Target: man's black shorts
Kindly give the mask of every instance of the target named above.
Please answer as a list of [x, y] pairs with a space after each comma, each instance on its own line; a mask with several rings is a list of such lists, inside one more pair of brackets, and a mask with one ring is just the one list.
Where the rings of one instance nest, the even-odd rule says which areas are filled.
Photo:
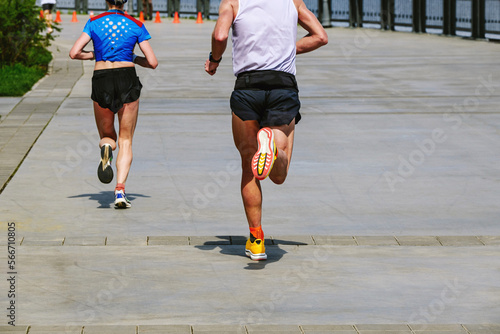
[[42, 9], [43, 11], [48, 10], [53, 10], [54, 6], [55, 5], [50, 3], [48, 4], [44, 4], [42, 5]]
[[295, 123], [299, 122], [301, 118], [297, 84], [294, 75], [288, 73], [277, 71], [269, 71], [259, 71], [245, 72], [238, 75], [230, 101], [231, 110], [243, 121], [252, 120], [258, 121], [261, 127], [288, 125], [295, 119]]
[[125, 67], [123, 68], [107, 69], [94, 71], [92, 79], [92, 90], [91, 99], [99, 104], [100, 107], [109, 109], [115, 113], [123, 107], [123, 104], [133, 102], [139, 99], [142, 85], [136, 73], [135, 67]]

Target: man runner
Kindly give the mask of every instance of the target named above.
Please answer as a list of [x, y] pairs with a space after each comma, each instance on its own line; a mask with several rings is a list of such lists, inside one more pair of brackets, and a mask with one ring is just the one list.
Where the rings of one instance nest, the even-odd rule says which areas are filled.
[[[205, 71], [211, 75], [215, 74], [226, 48], [230, 28], [232, 28], [233, 56], [233, 70], [237, 78], [230, 102], [232, 113], [232, 125], [234, 142], [241, 156], [242, 166], [241, 192], [245, 211], [250, 230], [250, 236], [246, 244], [246, 255], [253, 260], [266, 260], [264, 241], [264, 234], [261, 227], [262, 203], [262, 194], [260, 182], [268, 176], [275, 184], [282, 184], [286, 178], [292, 154], [295, 124], [301, 119], [297, 84], [295, 78], [295, 56], [318, 48], [328, 43], [328, 36], [319, 21], [301, 0], [222, 0], [219, 7], [219, 16], [213, 32], [211, 52], [205, 64]], [[297, 41], [297, 23], [309, 33]]]

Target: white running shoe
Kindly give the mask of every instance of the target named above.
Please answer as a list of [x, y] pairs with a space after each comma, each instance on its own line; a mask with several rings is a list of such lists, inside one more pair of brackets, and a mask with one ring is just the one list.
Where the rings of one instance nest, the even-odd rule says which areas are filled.
[[115, 203], [114, 201], [115, 208], [120, 209], [130, 208], [131, 207], [131, 203], [130, 202], [127, 198], [125, 192], [122, 190], [116, 190], [115, 193]]

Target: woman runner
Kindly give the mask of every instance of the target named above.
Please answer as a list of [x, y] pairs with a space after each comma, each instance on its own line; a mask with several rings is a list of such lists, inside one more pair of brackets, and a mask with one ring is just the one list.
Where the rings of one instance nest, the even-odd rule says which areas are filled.
[[[117, 174], [115, 192], [115, 208], [128, 208], [132, 205], [125, 194], [125, 185], [132, 161], [132, 141], [138, 116], [139, 98], [142, 85], [137, 76], [134, 64], [149, 68], [155, 69], [158, 64], [156, 57], [148, 41], [151, 37], [143, 23], [124, 13], [123, 7], [127, 0], [106, 0], [109, 7], [108, 11], [89, 19], [85, 26], [82, 34], [74, 44], [69, 54], [72, 59], [89, 60], [95, 60], [91, 98], [93, 102], [95, 119], [100, 138], [99, 146], [101, 158], [98, 168], [98, 179], [104, 183], [109, 183], [113, 180], [112, 159], [112, 153], [118, 145], [119, 149], [116, 164]], [[133, 53], [137, 43], [144, 56], [138, 56]], [[94, 51], [87, 51], [83, 50], [92, 39]], [[114, 123], [116, 113], [119, 124], [119, 131], [117, 136]]]

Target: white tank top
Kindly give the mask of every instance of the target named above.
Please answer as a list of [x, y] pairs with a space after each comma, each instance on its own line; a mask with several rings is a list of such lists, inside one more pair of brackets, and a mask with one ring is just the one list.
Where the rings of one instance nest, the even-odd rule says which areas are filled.
[[295, 62], [298, 15], [293, 0], [239, 0], [239, 9], [232, 26], [233, 60], [233, 73], [237, 75], [242, 72], [257, 70], [275, 70], [290, 73], [295, 75], [296, 71]]

